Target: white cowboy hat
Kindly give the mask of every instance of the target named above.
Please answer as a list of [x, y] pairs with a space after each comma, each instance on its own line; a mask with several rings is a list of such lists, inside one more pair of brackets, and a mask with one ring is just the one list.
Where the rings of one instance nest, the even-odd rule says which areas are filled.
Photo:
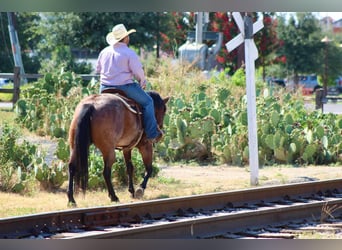
[[125, 37], [134, 32], [136, 32], [136, 30], [134, 29], [130, 29], [132, 30], [127, 31], [125, 26], [123, 24], [119, 24], [115, 26], [114, 26], [111, 32], [107, 34], [106, 39], [106, 40], [109, 45], [113, 45], [115, 44]]

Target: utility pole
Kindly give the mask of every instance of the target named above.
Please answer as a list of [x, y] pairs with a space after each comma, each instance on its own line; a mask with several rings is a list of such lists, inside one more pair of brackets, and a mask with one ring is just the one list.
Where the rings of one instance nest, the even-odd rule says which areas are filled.
[[203, 12], [197, 12], [196, 29], [196, 44], [202, 44], [203, 38]]
[[[9, 33], [11, 44], [14, 61], [14, 63], [16, 67], [20, 67], [20, 74], [23, 75], [25, 74], [24, 68], [21, 55], [21, 49], [19, 43], [17, 34], [16, 30], [14, 26], [14, 13], [12, 12], [7, 12], [8, 20], [8, 25]], [[26, 78], [19, 77], [25, 82], [27, 81]]]

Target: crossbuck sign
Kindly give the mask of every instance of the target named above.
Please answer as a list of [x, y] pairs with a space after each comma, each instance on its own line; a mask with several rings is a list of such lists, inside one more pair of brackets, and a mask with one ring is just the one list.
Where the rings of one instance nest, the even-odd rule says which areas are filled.
[[250, 181], [252, 185], [258, 185], [258, 173], [259, 169], [258, 150], [257, 130], [256, 113], [256, 100], [255, 77], [255, 61], [258, 57], [258, 51], [254, 42], [253, 37], [254, 34], [263, 28], [263, 24], [262, 20], [257, 21], [253, 25], [251, 17], [245, 15], [244, 20], [239, 12], [233, 12], [233, 17], [241, 33], [227, 43], [226, 42], [226, 47], [229, 53], [244, 42], [245, 54], [246, 87], [247, 97], [248, 128], [249, 152], [249, 161], [251, 173], [251, 177]]

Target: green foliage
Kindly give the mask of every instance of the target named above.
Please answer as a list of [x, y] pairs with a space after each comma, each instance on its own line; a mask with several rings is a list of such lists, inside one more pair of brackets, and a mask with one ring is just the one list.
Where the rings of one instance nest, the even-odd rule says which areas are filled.
[[2, 127], [2, 131], [0, 139], [0, 190], [19, 193], [25, 193], [33, 191], [35, 186], [34, 184], [36, 180], [40, 183], [41, 188], [50, 190], [58, 188], [63, 184], [67, 177], [64, 165], [61, 163], [53, 163], [49, 167], [45, 161], [45, 153], [40, 150], [37, 146], [25, 140], [21, 142], [19, 141], [20, 135], [17, 128], [11, 127], [7, 123]]
[[19, 143], [18, 139], [20, 135], [18, 129], [11, 127], [8, 124], [4, 124], [0, 136], [0, 190], [21, 193], [25, 191], [31, 191], [30, 189], [31, 185], [30, 184], [34, 179], [32, 172], [32, 165], [35, 158], [38, 153], [37, 147], [24, 140], [23, 142]]
[[243, 68], [238, 68], [240, 69], [236, 70], [232, 77], [232, 81], [236, 86], [240, 86], [241, 87], [246, 86], [246, 78], [245, 73]]
[[[166, 129], [166, 135], [164, 140], [158, 147], [159, 156], [166, 160], [174, 161], [185, 160], [195, 160], [200, 161], [217, 159], [222, 163], [237, 165], [243, 165], [248, 164], [248, 128], [246, 100], [244, 88], [233, 82], [236, 78], [231, 78], [232, 82], [225, 87], [219, 87], [216, 83], [211, 82], [210, 95], [206, 89], [197, 89], [192, 94], [192, 98], [187, 101], [182, 94], [173, 98], [168, 104], [169, 108], [164, 124]], [[259, 160], [262, 165], [271, 165], [276, 163], [297, 164], [328, 164], [341, 161], [342, 144], [341, 139], [341, 118], [337, 119], [337, 115], [329, 114], [322, 114], [320, 110], [310, 112], [305, 108], [302, 100], [284, 90], [274, 91], [273, 96], [269, 95], [269, 91], [260, 85], [257, 91], [257, 111], [259, 154]], [[215, 81], [218, 79], [211, 79], [210, 81]]]
[[[249, 163], [247, 104], [245, 88], [239, 84], [245, 76], [240, 72], [230, 79], [225, 73], [214, 75], [208, 80], [201, 78], [196, 74], [179, 72], [179, 76], [169, 72], [165, 75], [159, 75], [159, 81], [165, 85], [167, 77], [173, 76], [182, 81], [177, 87], [181, 91], [173, 92], [168, 92], [169, 85], [159, 91], [164, 97], [166, 92], [172, 97], [168, 103], [168, 110], [164, 120], [165, 139], [155, 146], [155, 156], [166, 161], [217, 161], [224, 163], [241, 166]], [[271, 165], [276, 163], [299, 164], [327, 164], [341, 162], [342, 146], [341, 134], [342, 120], [340, 116], [329, 114], [324, 114], [319, 110], [308, 112], [302, 100], [297, 96], [280, 89], [274, 90], [271, 96], [263, 84], [257, 84], [257, 111], [259, 154], [259, 160], [262, 165]], [[41, 156], [36, 156], [32, 164], [36, 178], [40, 181], [45, 188], [58, 187], [66, 177], [66, 168], [70, 153], [66, 136], [75, 107], [84, 96], [98, 92], [97, 82], [92, 82], [87, 86], [71, 72], [63, 72], [48, 74], [42, 79], [23, 92], [22, 98], [16, 104], [17, 119], [19, 123], [36, 132], [58, 138], [57, 148], [55, 154], [60, 162], [54, 163], [49, 168]], [[103, 161], [100, 153], [93, 145], [90, 150], [89, 163], [89, 188], [105, 188], [103, 177]], [[117, 152], [116, 156], [117, 160], [112, 169], [112, 177], [121, 185], [127, 185], [127, 176], [124, 161], [121, 153]], [[133, 163], [135, 167], [135, 183], [141, 180], [145, 170], [139, 152], [133, 151]], [[7, 177], [18, 170], [8, 170]], [[153, 166], [154, 175], [158, 173], [158, 168]], [[156, 67], [155, 76], [160, 69]]]
[[320, 42], [323, 37], [319, 24], [318, 26], [318, 19], [311, 13], [305, 12], [307, 13], [296, 13], [296, 15], [291, 15], [286, 23], [285, 18], [279, 18], [278, 33], [278, 37], [285, 43], [277, 52], [280, 56], [285, 55], [286, 57], [286, 66], [288, 71], [296, 73], [294, 74], [305, 73], [319, 73], [322, 67], [322, 55], [323, 43]]
[[[92, 144], [89, 151], [89, 172], [88, 189], [102, 189], [107, 188], [103, 177], [103, 160], [98, 150]], [[120, 185], [126, 185], [127, 187], [128, 181], [128, 176], [127, 176], [125, 164], [123, 156], [120, 151], [116, 151], [116, 161], [112, 167], [112, 176], [116, 182]], [[132, 162], [134, 169], [133, 182], [137, 183], [141, 182], [143, 177], [145, 173], [145, 169], [140, 155], [137, 151], [133, 150], [132, 155]], [[152, 177], [157, 176], [159, 169], [154, 165], [153, 168]]]
[[[15, 26], [17, 32], [18, 38], [22, 52], [22, 60], [25, 67], [25, 72], [34, 73], [38, 72], [40, 66], [37, 55], [30, 55], [23, 52], [25, 51], [31, 51], [37, 49], [36, 46], [43, 37], [37, 34], [36, 35], [37, 27], [41, 20], [39, 13], [35, 12], [14, 12], [13, 14]], [[14, 64], [13, 59], [11, 48], [11, 43], [9, 34], [8, 23], [8, 12], [0, 12], [0, 19], [1, 23], [0, 27], [0, 31], [2, 35], [2, 41], [0, 44], [0, 72], [13, 72], [13, 68]]]
[[66, 165], [61, 162], [57, 163], [53, 163], [52, 166], [48, 166], [43, 160], [44, 159], [38, 160], [37, 158], [34, 171], [36, 180], [40, 183], [42, 189], [47, 190], [55, 190], [59, 188], [60, 188], [67, 179], [66, 169]]
[[58, 139], [57, 148], [55, 154], [59, 160], [64, 161], [62, 162], [67, 162], [69, 160], [70, 152], [69, 146], [66, 141], [62, 138], [60, 138]]
[[73, 55], [72, 54], [71, 47], [66, 45], [59, 45], [61, 46], [54, 47], [54, 49], [51, 53], [51, 58], [48, 58], [42, 61], [42, 66], [40, 70], [41, 73], [46, 74], [50, 74], [47, 72], [52, 72], [57, 68], [62, 67], [67, 71], [71, 71], [80, 74], [89, 74], [91, 71], [91, 64], [84, 62], [79, 62], [81, 63], [76, 62]]
[[[68, 128], [71, 121], [71, 116], [78, 102], [81, 98], [83, 93], [89, 94], [89, 89], [82, 90], [83, 84], [82, 79], [75, 74], [70, 72], [66, 72], [62, 71], [58, 73], [48, 73], [41, 79], [22, 91], [21, 99], [16, 103], [15, 110], [17, 114], [17, 121], [18, 121], [31, 131], [35, 131], [41, 135], [49, 135], [58, 138], [66, 138]], [[73, 88], [73, 91], [69, 91]]]
[[0, 155], [0, 164], [5, 164], [9, 161], [15, 167], [21, 167], [25, 168], [29, 167], [33, 160], [33, 156], [37, 153], [37, 147], [24, 140], [21, 144], [18, 144], [18, 139], [20, 135], [18, 129], [11, 127], [6, 123], [2, 128], [0, 142], [0, 148], [1, 146]]

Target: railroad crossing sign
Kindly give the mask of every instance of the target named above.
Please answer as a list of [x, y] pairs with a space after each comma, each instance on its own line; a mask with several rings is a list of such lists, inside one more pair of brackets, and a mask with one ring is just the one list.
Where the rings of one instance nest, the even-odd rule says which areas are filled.
[[[243, 20], [241, 14], [238, 12], [233, 12], [233, 17], [240, 31], [240, 34], [238, 35], [230, 41], [226, 43], [226, 47], [228, 51], [229, 52], [234, 51], [233, 50], [244, 42], [244, 39], [252, 39], [254, 34], [260, 30], [264, 27], [263, 22], [262, 20], [259, 20], [252, 25], [251, 24], [251, 17], [247, 16], [245, 16], [245, 20]], [[250, 52], [252, 55], [252, 59], [253, 57], [255, 61], [258, 57], [258, 52], [254, 42], [253, 40], [252, 46], [252, 50]]]
[[233, 17], [241, 33], [227, 43], [226, 42], [226, 47], [229, 53], [244, 42], [245, 54], [245, 62], [246, 82], [247, 102], [248, 124], [249, 155], [249, 161], [251, 173], [251, 177], [250, 181], [252, 185], [257, 185], [258, 183], [259, 162], [258, 157], [257, 122], [256, 121], [256, 101], [255, 78], [255, 61], [258, 57], [258, 51], [254, 42], [253, 37], [254, 34], [263, 28], [263, 24], [262, 20], [257, 21], [253, 25], [251, 17], [245, 15], [244, 20], [239, 12], [233, 12]]

